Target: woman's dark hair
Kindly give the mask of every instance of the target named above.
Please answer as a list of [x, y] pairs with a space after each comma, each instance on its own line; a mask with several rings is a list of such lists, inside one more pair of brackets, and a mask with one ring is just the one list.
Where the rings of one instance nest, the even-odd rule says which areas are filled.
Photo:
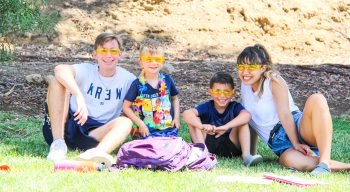
[[274, 64], [272, 63], [270, 55], [267, 50], [264, 46], [260, 44], [255, 44], [257, 45], [247, 47], [240, 53], [237, 59], [237, 64], [259, 64], [267, 67], [266, 68], [266, 69], [263, 76], [261, 77], [258, 95], [261, 96], [263, 93], [263, 84], [266, 78], [270, 79], [275, 80], [278, 82], [276, 76], [280, 74], [279, 73], [276, 69]]
[[252, 64], [271, 65], [272, 63], [271, 58], [269, 54], [264, 46], [259, 44], [255, 44], [257, 45], [247, 47], [241, 52], [237, 59], [237, 64]]

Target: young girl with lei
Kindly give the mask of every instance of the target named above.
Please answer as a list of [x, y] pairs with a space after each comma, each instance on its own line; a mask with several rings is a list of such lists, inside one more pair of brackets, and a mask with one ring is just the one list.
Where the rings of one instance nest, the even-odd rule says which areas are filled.
[[[280, 164], [293, 170], [308, 171], [315, 175], [344, 170], [350, 170], [350, 164], [335, 161], [330, 159], [331, 154], [332, 132], [332, 121], [327, 102], [325, 98], [322, 94], [312, 94], [306, 101], [303, 111], [301, 112], [295, 104], [285, 81], [274, 68], [270, 56], [264, 46], [258, 45], [247, 47], [239, 54], [237, 61], [237, 71], [242, 83], [241, 86], [241, 94], [243, 106], [252, 114], [251, 126], [266, 144], [271, 148], [274, 153], [280, 157]], [[256, 138], [253, 144], [256, 145]]]
[[161, 68], [164, 66], [165, 59], [163, 50], [159, 42], [154, 40], [148, 40], [141, 49], [139, 63], [142, 69], [142, 71], [137, 79], [132, 84], [124, 99], [123, 110], [124, 114], [133, 121], [133, 129], [131, 134], [136, 137], [139, 136], [143, 139], [148, 138], [161, 136], [165, 137], [172, 136], [177, 136], [180, 125], [180, 119], [179, 114], [180, 114], [178, 94], [179, 93], [171, 76], [166, 74], [160, 73]]

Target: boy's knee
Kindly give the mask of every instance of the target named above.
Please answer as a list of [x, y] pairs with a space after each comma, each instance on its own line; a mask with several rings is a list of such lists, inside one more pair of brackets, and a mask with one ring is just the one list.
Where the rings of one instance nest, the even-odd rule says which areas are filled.
[[232, 128], [231, 131], [232, 132], [239, 132], [243, 130], [245, 131], [249, 131], [249, 133], [250, 133], [248, 124], [246, 124], [241, 126], [240, 126], [236, 128]]
[[52, 87], [57, 86], [59, 83], [57, 79], [55, 78], [57, 77], [55, 77], [51, 78], [51, 80], [49, 82], [49, 88]]
[[182, 114], [182, 115], [184, 118], [188, 116], [188, 115], [191, 111], [192, 110], [189, 109], [185, 110]]

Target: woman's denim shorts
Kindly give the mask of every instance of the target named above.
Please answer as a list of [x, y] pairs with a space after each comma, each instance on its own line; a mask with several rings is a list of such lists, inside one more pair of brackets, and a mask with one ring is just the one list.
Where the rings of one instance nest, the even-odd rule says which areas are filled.
[[[283, 126], [279, 126], [281, 127], [276, 131], [273, 139], [272, 140], [271, 144], [268, 144], [269, 146], [275, 154], [279, 156], [285, 151], [288, 149], [293, 147], [293, 146], [287, 135]], [[305, 141], [302, 138], [300, 132], [300, 121], [302, 116], [302, 112], [301, 111], [297, 111], [293, 116], [294, 120], [297, 130], [298, 139], [301, 144], [305, 144], [311, 147], [310, 148], [318, 157], [319, 155], [319, 153], [318, 148], [309, 144]]]

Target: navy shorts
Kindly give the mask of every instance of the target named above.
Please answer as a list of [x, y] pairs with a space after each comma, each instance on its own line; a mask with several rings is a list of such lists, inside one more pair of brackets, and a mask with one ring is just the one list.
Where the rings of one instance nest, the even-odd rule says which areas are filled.
[[[271, 145], [270, 143], [268, 144], [269, 146], [275, 154], [279, 156], [285, 151], [288, 149], [293, 147], [293, 146], [287, 135], [283, 126], [279, 126], [281, 127], [276, 131], [274, 136], [271, 142]], [[318, 148], [309, 144], [305, 141], [303, 139], [301, 136], [300, 131], [300, 121], [302, 116], [302, 112], [301, 111], [297, 111], [294, 115], [293, 113], [293, 118], [297, 129], [297, 133], [298, 139], [301, 144], [305, 144], [311, 147], [310, 148], [318, 157], [319, 155], [319, 153]]]
[[237, 148], [235, 144], [230, 140], [229, 136], [230, 135], [226, 133], [217, 138], [215, 138], [215, 136], [207, 134], [205, 141], [205, 143], [207, 147], [209, 152], [215, 154], [219, 156], [226, 157], [234, 157], [239, 156], [242, 154], [241, 149]]
[[[77, 124], [77, 123], [74, 119], [73, 112], [69, 111], [68, 117], [67, 121], [65, 125], [64, 138], [66, 143], [69, 148], [74, 149], [86, 150], [91, 148], [96, 147], [99, 142], [94, 138], [90, 136], [89, 137], [89, 132], [99, 127], [104, 125], [104, 124], [90, 118], [88, 118], [88, 119], [83, 126]], [[43, 135], [45, 139], [45, 140], [50, 146], [53, 141], [53, 138], [51, 126], [48, 111], [48, 107], [46, 103], [45, 106], [45, 114], [43, 126]]]

